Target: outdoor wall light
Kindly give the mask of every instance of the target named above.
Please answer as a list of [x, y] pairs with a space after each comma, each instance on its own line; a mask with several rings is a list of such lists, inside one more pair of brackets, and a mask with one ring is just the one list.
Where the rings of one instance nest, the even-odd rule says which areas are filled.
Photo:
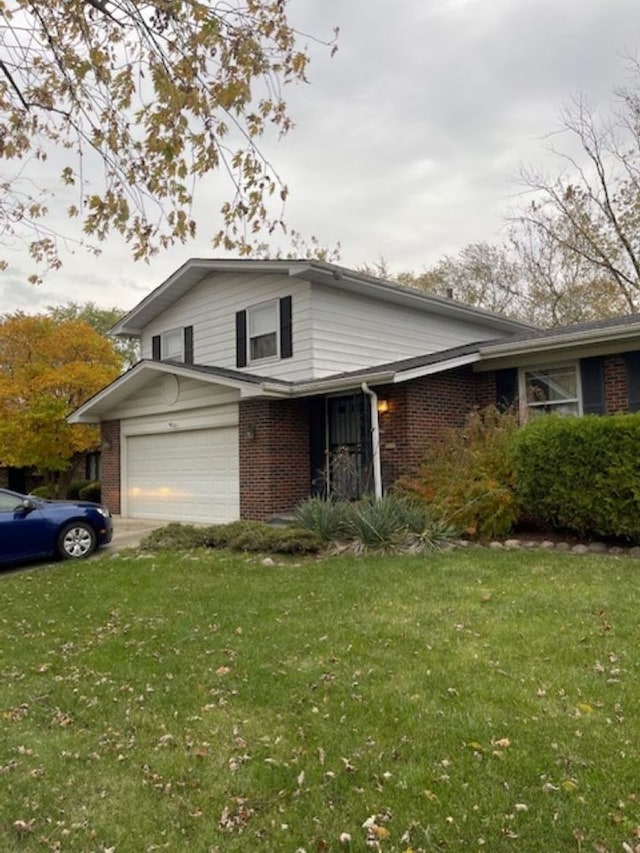
[[255, 426], [251, 426], [246, 429], [245, 433], [245, 437], [249, 440], [254, 440], [256, 436], [256, 428]]
[[390, 404], [388, 400], [384, 399], [379, 399], [377, 403], [377, 410], [379, 414], [387, 414], [390, 410]]
[[106, 451], [108, 451], [112, 449], [112, 443], [109, 439], [105, 439], [102, 443], [102, 449]]

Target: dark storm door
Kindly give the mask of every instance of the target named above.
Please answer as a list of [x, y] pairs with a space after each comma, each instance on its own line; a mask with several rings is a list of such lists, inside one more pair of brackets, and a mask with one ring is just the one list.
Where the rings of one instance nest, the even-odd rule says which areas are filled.
[[327, 398], [328, 493], [334, 498], [348, 500], [356, 500], [371, 490], [372, 486], [369, 400], [363, 393], [345, 396]]

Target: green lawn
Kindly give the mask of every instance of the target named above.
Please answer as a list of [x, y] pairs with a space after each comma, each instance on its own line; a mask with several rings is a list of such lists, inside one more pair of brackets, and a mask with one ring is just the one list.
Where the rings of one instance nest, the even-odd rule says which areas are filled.
[[640, 563], [624, 558], [468, 549], [434, 556], [313, 559], [262, 565], [261, 558], [219, 554], [102, 557], [83, 565], [63, 564], [0, 576], [0, 850], [156, 851], [303, 851], [350, 850], [624, 851], [640, 844]]

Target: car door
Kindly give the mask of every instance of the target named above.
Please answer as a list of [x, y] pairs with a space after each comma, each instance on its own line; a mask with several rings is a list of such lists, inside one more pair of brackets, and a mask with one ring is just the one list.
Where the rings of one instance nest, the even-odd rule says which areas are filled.
[[43, 524], [41, 511], [37, 509], [25, 510], [21, 504], [21, 496], [6, 494], [0, 494], [0, 563], [13, 562], [47, 555], [50, 551], [50, 542]]

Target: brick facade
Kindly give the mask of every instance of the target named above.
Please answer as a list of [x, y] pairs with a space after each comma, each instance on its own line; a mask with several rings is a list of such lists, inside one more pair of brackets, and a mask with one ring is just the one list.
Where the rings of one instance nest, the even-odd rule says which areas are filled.
[[386, 489], [400, 477], [414, 472], [422, 460], [427, 444], [440, 439], [447, 428], [463, 426], [469, 412], [477, 405], [485, 405], [495, 398], [493, 378], [473, 373], [470, 368], [465, 367], [443, 373], [424, 377], [406, 383], [376, 388], [377, 398], [389, 401], [389, 411], [379, 416], [381, 461], [383, 476], [383, 484]]
[[121, 510], [120, 444], [120, 420], [114, 420], [101, 422], [101, 501], [109, 508], [112, 513], [120, 514]]
[[310, 486], [309, 414], [306, 400], [249, 400], [240, 402], [239, 411], [240, 484], [240, 514], [243, 519], [265, 520], [277, 515], [290, 513], [297, 504], [309, 496]]
[[628, 411], [628, 391], [627, 370], [624, 358], [616, 355], [604, 358], [604, 375], [605, 397], [606, 412], [611, 414], [615, 413]]

